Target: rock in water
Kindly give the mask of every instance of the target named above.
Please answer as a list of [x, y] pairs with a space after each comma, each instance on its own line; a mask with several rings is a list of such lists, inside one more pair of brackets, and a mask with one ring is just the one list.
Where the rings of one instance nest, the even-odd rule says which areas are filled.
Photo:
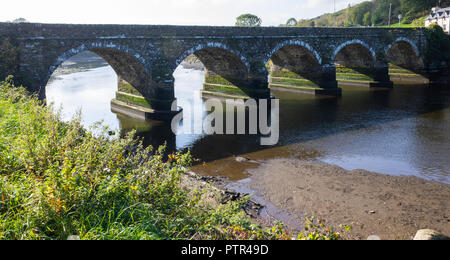
[[428, 229], [422, 229], [424, 230], [419, 230], [414, 238], [414, 240], [450, 240], [450, 237], [448, 237], [434, 230]]
[[238, 162], [248, 162], [249, 160], [249, 159], [242, 157], [237, 157], [234, 159]]
[[68, 237], [67, 240], [75, 241], [80, 240], [80, 237], [76, 235], [72, 235]]

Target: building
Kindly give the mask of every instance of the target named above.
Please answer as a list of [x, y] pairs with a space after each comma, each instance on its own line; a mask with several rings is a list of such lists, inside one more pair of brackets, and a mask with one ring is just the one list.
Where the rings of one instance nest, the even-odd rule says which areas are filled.
[[436, 7], [432, 9], [432, 13], [426, 18], [425, 22], [425, 26], [428, 27], [433, 24], [437, 24], [442, 27], [444, 31], [448, 34], [450, 34], [450, 7], [444, 8], [440, 8]]

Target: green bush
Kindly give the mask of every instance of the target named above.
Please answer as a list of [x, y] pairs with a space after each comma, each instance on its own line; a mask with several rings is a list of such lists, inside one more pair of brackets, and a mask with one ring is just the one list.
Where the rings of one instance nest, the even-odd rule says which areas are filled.
[[143, 97], [141, 96], [136, 96], [132, 94], [131, 95], [126, 92], [116, 92], [116, 99], [120, 101], [124, 102], [131, 105], [135, 105], [147, 108], [151, 108], [150, 102]]
[[427, 28], [426, 27], [427, 48], [425, 54], [425, 60], [427, 64], [435, 63], [439, 64], [441, 62], [446, 62], [450, 61], [450, 37], [443, 30], [439, 25], [434, 24]]
[[172, 154], [168, 162], [163, 161], [163, 147], [154, 152], [149, 148], [145, 148], [130, 134], [123, 138], [115, 138], [107, 137], [105, 127], [100, 134], [98, 127], [89, 132], [80, 125], [80, 116], [67, 123], [61, 121], [59, 113], [53, 113], [51, 107], [45, 107], [34, 97], [29, 96], [23, 88], [16, 88], [8, 82], [2, 82], [0, 89], [0, 239], [65, 239], [74, 235], [82, 239], [169, 239], [214, 238], [218, 237], [217, 230], [223, 226], [233, 226], [238, 224], [246, 228], [250, 228], [250, 223], [234, 204], [214, 209], [200, 205], [198, 195], [181, 188], [181, 177], [191, 160], [189, 154]]
[[421, 17], [421, 18], [416, 19], [411, 22], [413, 23], [411, 23], [413, 27], [425, 27], [425, 17]]
[[[0, 239], [41, 240], [62, 240], [72, 238], [95, 240], [140, 239], [292, 239], [282, 224], [268, 229], [252, 224], [242, 209], [248, 198], [218, 206], [205, 203], [200, 199], [207, 193], [186, 187], [183, 181], [185, 171], [192, 161], [190, 153], [169, 155], [168, 160], [164, 160], [164, 146], [154, 151], [146, 147], [130, 133], [123, 138], [108, 136], [108, 128], [101, 128], [99, 124], [88, 130], [82, 127], [80, 115], [68, 122], [62, 122], [59, 112], [54, 112], [52, 106], [44, 106], [37, 98], [26, 93], [25, 89], [14, 87], [10, 78], [0, 84]], [[317, 236], [309, 232], [311, 239], [337, 238], [334, 233], [330, 236]]]

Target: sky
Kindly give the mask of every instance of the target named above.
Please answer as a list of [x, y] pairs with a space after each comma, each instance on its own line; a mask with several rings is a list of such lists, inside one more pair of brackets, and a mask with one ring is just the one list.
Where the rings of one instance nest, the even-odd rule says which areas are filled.
[[[9, 21], [19, 18], [24, 18], [31, 22], [54, 23], [103, 24], [150, 24], [233, 26], [237, 16], [246, 13], [252, 13], [263, 19], [263, 26], [277, 26], [285, 22], [292, 17], [299, 19], [312, 18], [325, 13], [333, 12], [333, 0], [75, 0], [71, 1], [55, 0], [16, 0], [10, 1], [2, 0], [0, 16], [0, 21]], [[349, 3], [354, 4], [362, 2], [365, 0], [336, 0], [336, 10], [344, 9]]]

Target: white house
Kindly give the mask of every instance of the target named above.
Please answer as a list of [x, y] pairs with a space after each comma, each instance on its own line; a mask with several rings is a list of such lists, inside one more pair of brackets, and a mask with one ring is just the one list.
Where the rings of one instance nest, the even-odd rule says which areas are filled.
[[437, 24], [442, 27], [445, 32], [449, 34], [450, 34], [450, 7], [445, 8], [441, 8], [435, 7], [436, 8], [432, 8], [432, 13], [426, 18], [425, 22], [425, 26], [428, 27], [433, 24]]

